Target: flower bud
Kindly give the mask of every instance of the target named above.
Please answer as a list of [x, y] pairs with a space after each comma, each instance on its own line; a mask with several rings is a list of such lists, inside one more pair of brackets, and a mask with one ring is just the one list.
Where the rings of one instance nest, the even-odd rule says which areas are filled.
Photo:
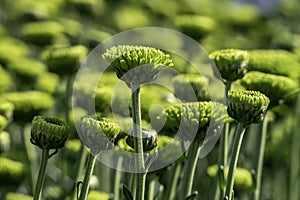
[[68, 136], [69, 128], [68, 124], [62, 120], [60, 119], [42, 116], [35, 116], [32, 122], [31, 137], [30, 141], [35, 145], [42, 149], [58, 149], [63, 147]]
[[[144, 152], [153, 150], [157, 145], [157, 132], [154, 130], [144, 129], [143, 127], [142, 132], [142, 136], [143, 150]], [[128, 137], [126, 138], [126, 142], [130, 147], [134, 149], [134, 139], [135, 141], [134, 131], [132, 128], [128, 133]]]
[[18, 184], [22, 181], [26, 174], [26, 170], [24, 164], [18, 161], [15, 161], [5, 157], [0, 156], [0, 180], [6, 180], [0, 182], [0, 186], [2, 184], [6, 185], [11, 184]]
[[[118, 78], [123, 80], [131, 88], [135, 87], [144, 83], [150, 82], [156, 79], [157, 76], [162, 67], [169, 66], [173, 66], [172, 60], [171, 60], [169, 55], [164, 53], [160, 50], [153, 48], [149, 47], [139, 46], [120, 45], [118, 46], [114, 46], [107, 50], [102, 56], [106, 60], [110, 63], [110, 65], [117, 71], [116, 73]], [[147, 66], [141, 66], [145, 64]]]
[[104, 118], [97, 119], [96, 117], [90, 116], [86, 116], [81, 118], [80, 126], [81, 130], [81, 138], [83, 142], [91, 151], [91, 152], [96, 154], [103, 150], [106, 150], [112, 148], [114, 140], [117, 136], [121, 130], [117, 123], [115, 123], [112, 119]]
[[227, 112], [228, 110], [228, 115], [237, 121], [243, 124], [244, 128], [253, 123], [258, 123], [262, 121], [266, 112], [268, 106], [270, 101], [268, 97], [267, 97], [263, 94], [257, 91], [237, 90], [230, 90], [228, 94], [228, 105]]
[[1, 131], [8, 125], [8, 121], [4, 116], [0, 115], [0, 131]]
[[243, 77], [246, 74], [247, 70], [247, 65], [249, 60], [249, 56], [247, 51], [235, 49], [222, 49], [224, 50], [219, 50], [212, 53], [209, 56], [215, 63], [223, 79], [226, 81], [232, 82]]

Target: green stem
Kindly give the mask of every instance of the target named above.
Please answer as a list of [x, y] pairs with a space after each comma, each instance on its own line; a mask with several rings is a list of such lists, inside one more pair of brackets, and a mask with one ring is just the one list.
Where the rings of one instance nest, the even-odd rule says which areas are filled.
[[145, 166], [143, 154], [142, 132], [141, 119], [140, 97], [140, 89], [138, 86], [138, 88], [132, 91], [132, 110], [133, 120], [134, 140], [135, 161], [135, 162], [138, 172], [135, 176], [136, 182], [133, 193], [135, 193], [136, 198], [134, 199], [139, 200], [144, 200], [146, 176], [145, 170]]
[[225, 198], [229, 200], [232, 200], [232, 192], [234, 184], [234, 178], [238, 160], [242, 142], [245, 131], [245, 127], [240, 123], [238, 123], [238, 124], [235, 135], [233, 146], [232, 155], [229, 166], [228, 178], [227, 181], [225, 193]]
[[91, 176], [92, 176], [95, 164], [96, 158], [96, 156], [93, 156], [90, 152], [87, 162], [87, 164], [84, 179], [83, 181], [81, 190], [79, 200], [86, 200], [87, 198], [89, 188], [89, 184]]
[[120, 198], [120, 189], [121, 175], [121, 171], [118, 170], [121, 168], [123, 162], [123, 158], [121, 157], [119, 158], [118, 159], [117, 164], [117, 168], [115, 170], [114, 188], [114, 200], [119, 200]]
[[258, 133], [256, 141], [257, 142], [256, 151], [257, 149], [256, 156], [255, 164], [254, 168], [256, 172], [256, 186], [254, 194], [254, 200], [259, 200], [260, 198], [261, 181], [262, 177], [263, 165], [265, 148], [267, 132], [267, 127], [268, 121], [267, 117], [265, 117], [261, 125], [261, 132]]
[[172, 170], [171, 175], [172, 180], [168, 186], [163, 199], [167, 199], [170, 200], [175, 199], [176, 193], [176, 189], [178, 184], [178, 180], [180, 176], [181, 168], [181, 162], [176, 162], [175, 165]]
[[77, 166], [75, 174], [77, 175], [74, 178], [75, 182], [74, 186], [74, 190], [72, 198], [73, 200], [77, 200], [77, 195], [78, 191], [77, 184], [81, 179], [81, 175], [83, 174], [84, 167], [87, 157], [88, 153], [84, 146], [85, 145], [81, 145], [80, 154], [80, 159], [78, 161], [76, 166]]
[[71, 108], [71, 102], [72, 90], [73, 77], [74, 76], [70, 75], [66, 77], [67, 81], [66, 79], [66, 96], [65, 109], [65, 113], [66, 121], [68, 122], [70, 121], [69, 116], [69, 112]]
[[148, 188], [148, 191], [147, 200], [152, 200], [156, 198], [154, 198], [155, 184], [155, 180], [149, 180], [149, 184], [147, 190]]
[[45, 173], [48, 159], [49, 159], [49, 149], [43, 149], [42, 151], [42, 155], [40, 167], [38, 176], [35, 189], [34, 196], [34, 200], [38, 200], [42, 198], [41, 197], [42, 189], [45, 177]]
[[300, 161], [300, 140], [299, 127], [297, 123], [299, 122], [300, 116], [300, 96], [298, 96], [297, 104], [293, 129], [292, 135], [291, 154], [290, 174], [289, 189], [289, 199], [294, 200], [295, 200], [299, 199], [300, 175], [300, 167], [299, 169]]
[[192, 144], [191, 144], [190, 148], [188, 152], [188, 156], [186, 162], [187, 162], [184, 168], [184, 171], [182, 184], [181, 195], [181, 199], [185, 199], [187, 196], [191, 195], [192, 191], [193, 181], [196, 168], [198, 159], [200, 152], [200, 140], [196, 137]]

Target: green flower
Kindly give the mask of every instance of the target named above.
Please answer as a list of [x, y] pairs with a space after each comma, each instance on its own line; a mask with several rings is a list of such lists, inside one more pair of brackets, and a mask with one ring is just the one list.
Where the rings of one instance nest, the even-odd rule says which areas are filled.
[[10, 192], [6, 194], [6, 196], [5, 200], [32, 200], [33, 198], [32, 196], [24, 195], [25, 194], [13, 193]]
[[88, 52], [87, 48], [83, 46], [79, 45], [75, 46], [67, 47], [53, 47], [48, 49], [43, 52], [42, 53], [42, 58], [46, 63], [49, 68], [50, 71], [56, 73], [60, 75], [72, 74], [76, 72], [78, 69], [81, 63], [86, 56]]
[[249, 56], [248, 71], [258, 71], [271, 74], [286, 76], [293, 78], [299, 78], [300, 71], [299, 70], [299, 64], [296, 55], [287, 51], [281, 50], [251, 50], [253, 51], [249, 51]]
[[206, 34], [211, 32], [215, 29], [216, 25], [214, 19], [207, 16], [195, 15], [187, 14], [183, 14], [185, 15], [180, 15], [175, 17], [174, 22], [176, 27], [180, 30], [181, 30], [188, 35], [194, 38], [200, 38], [204, 36]]
[[51, 44], [56, 37], [63, 33], [64, 29], [64, 27], [60, 24], [56, 22], [52, 21], [42, 21], [38, 22], [30, 22], [23, 25], [21, 29], [22, 34], [24, 35], [26, 39], [35, 44], [42, 46], [49, 44]]
[[1, 96], [1, 99], [10, 102], [14, 105], [14, 120], [18, 121], [19, 122], [26, 122], [31, 121], [33, 117], [43, 111], [47, 110], [51, 108], [54, 102], [52, 97], [48, 94], [43, 92], [35, 91], [23, 91], [21, 92], [13, 92], [7, 93]]
[[299, 89], [298, 82], [290, 78], [282, 76], [262, 73], [263, 72], [249, 72], [240, 82], [242, 86], [249, 90], [254, 90], [259, 91], [266, 95], [270, 100], [270, 106], [271, 108], [283, 103], [287, 103], [296, 99], [297, 93], [298, 95]]
[[8, 69], [13, 72], [17, 75], [17, 78], [21, 78], [20, 77], [25, 79], [25, 81], [29, 80], [33, 80], [35, 79], [43, 73], [45, 73], [47, 69], [47, 66], [43, 63], [37, 60], [31, 58], [23, 57], [24, 58], [17, 59], [13, 61], [10, 62], [7, 66]]
[[[234, 181], [234, 186], [235, 190], [239, 192], [244, 190], [251, 189], [254, 183], [253, 182], [252, 175], [248, 170], [238, 167], [237, 166]], [[207, 168], [207, 173], [211, 178], [215, 178], [218, 174], [218, 165], [213, 165]], [[225, 176], [227, 176], [228, 172], [228, 168], [227, 166], [225, 171], [226, 171]]]
[[0, 185], [17, 184], [19, 184], [24, 178], [26, 175], [26, 170], [24, 164], [20, 162], [12, 160], [8, 158], [0, 156], [0, 179], [6, 181], [2, 181], [1, 180]]
[[246, 74], [247, 70], [247, 65], [249, 60], [249, 56], [247, 51], [235, 49], [222, 49], [224, 50], [219, 50], [212, 53], [209, 56], [215, 63], [223, 79], [226, 81], [232, 82], [243, 77]]
[[97, 191], [93, 190], [91, 191], [90, 191], [87, 197], [87, 200], [101, 200], [99, 199], [104, 200], [108, 200], [110, 199], [110, 195], [107, 193], [101, 191]]
[[[145, 129], [143, 127], [142, 131], [142, 135], [143, 149], [144, 152], [153, 150], [153, 149], [157, 147], [157, 132], [155, 130]], [[128, 135], [126, 139], [126, 143], [132, 148], [134, 149], [134, 139], [135, 141], [134, 131], [132, 128], [128, 133]]]
[[[121, 45], [119, 46], [114, 46], [109, 49], [102, 55], [104, 59], [108, 61], [113, 68], [116, 69], [116, 73], [118, 78], [123, 80], [131, 88], [142, 84], [153, 81], [157, 76], [159, 72], [163, 67], [168, 66], [173, 66], [172, 60], [171, 60], [169, 55], [164, 53], [160, 50], [154, 48], [141, 46], [135, 46]], [[151, 64], [151, 66], [147, 65], [148, 66], [141, 66], [145, 64]], [[139, 66], [141, 67], [137, 68]]]
[[90, 48], [94, 48], [95, 47], [101, 42], [111, 37], [112, 35], [109, 33], [101, 30], [93, 29], [88, 29], [86, 35], [85, 39], [86, 39], [88, 43]]
[[9, 73], [4, 69], [3, 69], [1, 65], [0, 66], [0, 72], [1, 76], [0, 87], [0, 94], [8, 90], [13, 84]]
[[28, 46], [22, 41], [12, 37], [4, 37], [0, 38], [0, 64], [2, 64], [5, 66], [10, 62], [15, 60], [21, 57], [27, 56], [29, 53], [30, 52]]
[[243, 124], [244, 128], [253, 123], [258, 123], [262, 121], [266, 112], [267, 109], [270, 101], [268, 97], [267, 97], [263, 94], [257, 91], [237, 90], [230, 90], [228, 93], [228, 107], [227, 109], [228, 115], [237, 121]]
[[8, 121], [12, 120], [13, 113], [14, 111], [14, 107], [13, 103], [6, 101], [0, 101], [0, 115], [4, 116], [5, 118], [6, 116], [6, 119], [10, 120]]
[[101, 118], [99, 119], [95, 117], [91, 116], [86, 116], [81, 118], [80, 124], [81, 130], [81, 138], [83, 142], [91, 151], [92, 152], [96, 154], [100, 152], [102, 150], [106, 150], [112, 148], [114, 140], [121, 131], [121, 130], [117, 123], [115, 123], [112, 119], [106, 118]]
[[73, 162], [76, 161], [77, 157], [78, 153], [79, 154], [82, 144], [80, 140], [78, 139], [74, 139], [70, 140], [67, 140], [65, 144], [64, 151], [67, 153], [65, 154], [67, 159]]
[[210, 95], [209, 91], [207, 87], [207, 80], [203, 77], [199, 75], [195, 74], [187, 74], [183, 75], [179, 75], [174, 77], [173, 79], [174, 93], [176, 97], [181, 99], [181, 100], [186, 102], [195, 101], [194, 95], [195, 95], [198, 101], [205, 101], [210, 100]]
[[226, 108], [223, 104], [212, 102], [202, 101], [204, 102], [193, 102], [178, 104], [171, 106], [167, 107], [163, 112], [161, 116], [157, 117], [162, 120], [165, 119], [165, 125], [162, 132], [176, 133], [178, 131], [183, 132], [182, 136], [186, 139], [190, 140], [192, 136], [190, 132], [193, 130], [197, 130], [197, 136], [200, 140], [204, 139], [205, 135], [206, 128], [207, 128], [212, 118], [215, 122], [220, 121], [226, 119], [225, 108]]
[[0, 116], [0, 131], [1, 131], [8, 125], [8, 121], [7, 118], [1, 115]]
[[8, 152], [10, 149], [11, 142], [10, 135], [8, 132], [4, 131], [0, 131], [0, 153], [3, 152]]
[[35, 145], [42, 149], [58, 149], [63, 147], [68, 136], [69, 130], [69, 126], [67, 123], [60, 119], [51, 117], [39, 116], [35, 116], [32, 122], [31, 137], [30, 141]]
[[47, 72], [42, 74], [41, 74], [36, 81], [34, 87], [37, 90], [45, 92], [50, 94], [54, 94], [55, 93], [57, 88], [59, 84], [59, 76], [53, 73]]

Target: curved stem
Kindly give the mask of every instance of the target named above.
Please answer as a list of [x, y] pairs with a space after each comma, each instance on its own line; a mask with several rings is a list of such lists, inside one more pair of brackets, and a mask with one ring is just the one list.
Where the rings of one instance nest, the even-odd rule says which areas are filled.
[[79, 200], [86, 200], [88, 194], [89, 186], [89, 182], [91, 177], [93, 173], [94, 168], [96, 159], [96, 156], [93, 156], [90, 152], [87, 162], [87, 164], [84, 179], [83, 181], [81, 190]]
[[145, 170], [145, 166], [143, 154], [142, 132], [141, 119], [140, 97], [140, 89], [138, 86], [136, 89], [132, 89], [132, 109], [133, 121], [134, 139], [135, 163], [136, 166], [138, 170], [138, 172], [135, 176], [136, 181], [136, 185], [134, 188], [133, 194], [135, 194], [136, 200], [144, 200], [145, 189], [146, 175]]
[[42, 155], [40, 167], [38, 176], [35, 189], [34, 196], [34, 200], [38, 200], [41, 199], [42, 188], [43, 186], [45, 175], [46, 168], [48, 159], [49, 159], [49, 149], [43, 149], [42, 151]]
[[260, 198], [261, 181], [262, 175], [263, 166], [264, 156], [265, 146], [266, 142], [267, 128], [268, 121], [267, 117], [265, 117], [261, 125], [261, 132], [258, 133], [256, 141], [257, 141], [257, 145], [256, 150], [257, 148], [255, 164], [254, 168], [256, 172], [256, 186], [255, 191], [254, 200], [259, 200]]
[[164, 199], [170, 200], [175, 199], [176, 193], [176, 189], [178, 184], [178, 180], [180, 176], [181, 168], [181, 162], [179, 162], [177, 161], [173, 167], [172, 172], [171, 170], [171, 174], [172, 182], [171, 180], [170, 185], [167, 186], [167, 190], [165, 191], [163, 200]]
[[229, 168], [228, 177], [226, 187], [225, 195], [224, 199], [231, 200], [232, 200], [232, 192], [234, 184], [234, 178], [237, 164], [240, 150], [243, 138], [245, 131], [245, 129], [241, 123], [238, 123], [238, 124], [235, 135], [233, 146], [232, 156], [230, 161]]
[[187, 162], [184, 168], [183, 180], [182, 184], [181, 195], [181, 199], [184, 199], [191, 194], [192, 190], [193, 183], [195, 171], [198, 159], [200, 152], [200, 143], [199, 139], [195, 138], [195, 139], [191, 145], [188, 153]]

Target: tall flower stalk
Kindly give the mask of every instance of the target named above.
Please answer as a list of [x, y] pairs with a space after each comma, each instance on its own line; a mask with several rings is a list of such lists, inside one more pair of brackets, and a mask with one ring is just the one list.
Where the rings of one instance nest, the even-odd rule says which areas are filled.
[[173, 66], [170, 56], [155, 48], [140, 46], [135, 46], [121, 45], [119, 46], [114, 46], [110, 48], [102, 55], [104, 59], [108, 61], [113, 68], [116, 69], [116, 74], [118, 78], [124, 81], [131, 90], [132, 104], [133, 128], [134, 142], [135, 162], [137, 173], [133, 181], [133, 189], [132, 193], [136, 200], [144, 200], [145, 191], [146, 171], [143, 152], [142, 130], [141, 117], [140, 88], [142, 84], [150, 82], [156, 79], [157, 76], [163, 67], [168, 66]]
[[[31, 138], [30, 139], [31, 143], [37, 146], [42, 149], [42, 155], [40, 167], [35, 189], [34, 194], [34, 200], [38, 200], [41, 199], [42, 189], [45, 177], [46, 168], [48, 159], [57, 153], [59, 149], [63, 147], [68, 135], [69, 130], [69, 126], [63, 121], [59, 119], [55, 118], [40, 116], [35, 116], [32, 122]], [[55, 149], [55, 151], [50, 154], [50, 149]]]
[[234, 91], [229, 91], [228, 96], [228, 105], [227, 112], [228, 110], [228, 115], [237, 121], [238, 125], [236, 130], [234, 139], [231, 159], [229, 165], [228, 179], [227, 180], [225, 194], [224, 199], [232, 200], [233, 188], [235, 173], [236, 168], [243, 139], [244, 134], [246, 129], [250, 124], [255, 123], [260, 123], [263, 119], [270, 101], [265, 95], [261, 93], [256, 91], [238, 90]]

